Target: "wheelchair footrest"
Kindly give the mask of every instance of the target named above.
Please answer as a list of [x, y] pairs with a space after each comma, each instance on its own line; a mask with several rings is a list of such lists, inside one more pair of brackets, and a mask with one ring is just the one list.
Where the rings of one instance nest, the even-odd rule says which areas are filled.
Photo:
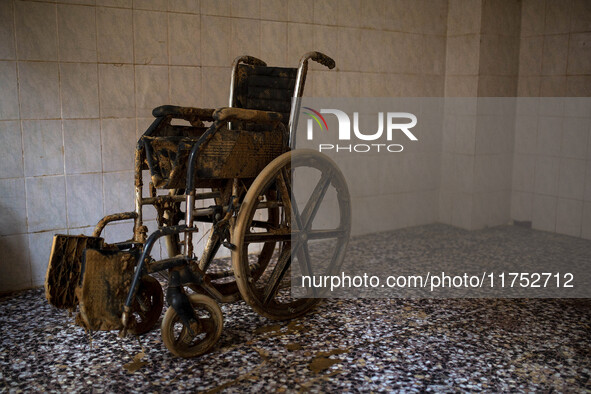
[[138, 257], [136, 252], [128, 251], [86, 249], [84, 253], [81, 286], [76, 288], [76, 295], [79, 301], [79, 313], [76, 319], [77, 324], [81, 325], [90, 330], [118, 330], [122, 328], [121, 317], [124, 303], [128, 293]]
[[64, 309], [74, 309], [78, 304], [75, 294], [75, 290], [80, 281], [81, 265], [83, 253], [86, 248], [99, 248], [103, 247], [104, 242], [103, 238], [97, 237], [90, 237], [82, 235], [65, 235], [59, 234], [54, 236], [48, 267], [46, 275], [45, 286], [46, 297], [49, 303], [56, 307]]

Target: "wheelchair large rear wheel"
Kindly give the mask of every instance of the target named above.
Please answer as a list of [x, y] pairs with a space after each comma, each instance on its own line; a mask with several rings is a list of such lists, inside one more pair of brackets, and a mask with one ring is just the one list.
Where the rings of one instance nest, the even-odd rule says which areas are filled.
[[[289, 319], [305, 314], [326, 294], [320, 288], [304, 287], [303, 276], [311, 277], [335, 274], [341, 266], [350, 236], [350, 197], [344, 176], [333, 161], [326, 156], [312, 150], [299, 150], [285, 153], [271, 162], [258, 176], [249, 189], [241, 206], [231, 239], [236, 246], [231, 257], [237, 285], [244, 300], [259, 314], [275, 320]], [[263, 246], [274, 243], [275, 247], [272, 258], [263, 271], [254, 276], [249, 262]], [[281, 221], [276, 225], [270, 226], [266, 217], [268, 206], [278, 207]]]

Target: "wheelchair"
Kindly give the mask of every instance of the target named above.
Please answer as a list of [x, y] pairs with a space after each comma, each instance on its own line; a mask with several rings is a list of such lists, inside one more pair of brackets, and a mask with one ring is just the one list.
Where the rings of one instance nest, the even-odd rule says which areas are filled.
[[[164, 302], [162, 286], [153, 274], [167, 272], [166, 300], [169, 306], [162, 320], [161, 333], [164, 344], [177, 357], [195, 357], [208, 351], [216, 344], [222, 332], [223, 318], [219, 304], [243, 300], [262, 316], [277, 320], [291, 319], [309, 312], [321, 298], [315, 290], [309, 290], [300, 298], [290, 293], [292, 267], [308, 274], [315, 274], [311, 256], [325, 240], [332, 246], [321, 255], [323, 273], [340, 268], [350, 236], [350, 198], [345, 178], [332, 160], [316, 151], [296, 148], [295, 132], [309, 61], [314, 61], [331, 69], [335, 67], [335, 61], [320, 52], [309, 52], [302, 57], [297, 68], [268, 67], [265, 62], [250, 56], [237, 57], [232, 66], [229, 106], [213, 110], [165, 105], [153, 109], [154, 121], [137, 143], [135, 154], [135, 210], [106, 216], [96, 226], [92, 235], [58, 235], [54, 237], [45, 283], [46, 297], [54, 307], [79, 311], [75, 322], [90, 330], [119, 330], [120, 335], [145, 333], [153, 328], [160, 318]], [[127, 241], [107, 244], [101, 235], [106, 225], [121, 220], [133, 221], [133, 237]], [[293, 174], [301, 170], [317, 174], [304, 180], [309, 189], [303, 200], [296, 203]], [[332, 227], [316, 226], [315, 219], [330, 190]], [[147, 205], [155, 207], [158, 229], [149, 234], [144, 222], [143, 210]], [[154, 259], [151, 255], [156, 242], [163, 242], [168, 252], [168, 258]], [[209, 236], [203, 244], [197, 238], [200, 226]], [[150, 174], [148, 192], [144, 193], [144, 174]], [[196, 253], [195, 242], [203, 247]]]

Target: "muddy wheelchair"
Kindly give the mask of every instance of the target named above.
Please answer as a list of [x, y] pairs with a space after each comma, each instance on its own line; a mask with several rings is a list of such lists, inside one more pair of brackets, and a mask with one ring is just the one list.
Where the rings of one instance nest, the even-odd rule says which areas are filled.
[[[327, 273], [341, 265], [350, 234], [350, 202], [348, 189], [343, 175], [331, 159], [313, 150], [296, 150], [295, 132], [309, 61], [316, 61], [332, 70], [336, 62], [319, 52], [309, 52], [302, 57], [298, 68], [269, 67], [261, 60], [248, 56], [237, 57], [232, 66], [229, 106], [215, 110], [164, 105], [153, 110], [155, 120], [138, 141], [135, 154], [135, 211], [105, 216], [96, 226], [92, 235], [55, 235], [45, 285], [48, 302], [59, 308], [78, 310], [77, 323], [91, 330], [119, 330], [121, 335], [146, 333], [158, 322], [165, 301], [161, 285], [154, 276], [165, 272], [167, 310], [161, 324], [162, 341], [173, 354], [183, 357], [194, 357], [210, 350], [221, 336], [223, 320], [219, 304], [242, 299], [262, 316], [278, 320], [295, 318], [308, 312], [320, 300], [316, 290], [307, 290], [303, 296], [296, 297], [290, 292], [292, 268], [296, 266], [302, 273], [314, 274], [313, 256], [323, 261], [318, 267]], [[108, 223], [133, 219], [133, 236], [129, 241], [107, 244], [101, 234]], [[143, 208], [150, 205], [155, 208], [158, 228], [149, 234], [144, 222]], [[296, 199], [294, 173], [311, 173], [303, 177], [306, 193]], [[322, 205], [329, 207], [332, 225], [317, 224], [315, 220]], [[156, 259], [151, 256], [157, 242], [165, 244], [169, 257]], [[208, 237], [203, 243], [196, 237], [202, 230]], [[149, 175], [149, 186], [144, 191], [144, 175]], [[324, 240], [330, 246], [318, 252]]]

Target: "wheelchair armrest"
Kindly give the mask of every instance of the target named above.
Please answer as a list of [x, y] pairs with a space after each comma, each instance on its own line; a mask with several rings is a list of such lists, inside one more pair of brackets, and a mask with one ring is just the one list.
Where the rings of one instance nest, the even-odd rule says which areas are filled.
[[214, 109], [195, 108], [191, 107], [185, 107], [170, 105], [163, 105], [153, 109], [152, 113], [154, 117], [161, 117], [170, 116], [174, 118], [178, 118], [183, 119], [190, 121], [198, 120], [207, 121], [212, 121], [215, 119], [213, 117]]
[[213, 117], [216, 121], [221, 122], [234, 120], [238, 120], [256, 123], [272, 124], [281, 122], [283, 120], [283, 116], [277, 112], [247, 109], [231, 107], [223, 107], [218, 109], [213, 113]]

